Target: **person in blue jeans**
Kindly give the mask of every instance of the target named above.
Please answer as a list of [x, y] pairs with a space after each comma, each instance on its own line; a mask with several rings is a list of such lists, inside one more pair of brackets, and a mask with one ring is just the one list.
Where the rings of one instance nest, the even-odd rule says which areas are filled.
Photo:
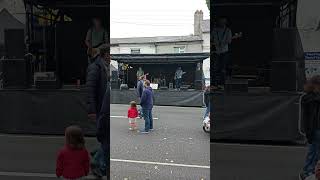
[[308, 143], [308, 148], [304, 166], [302, 171], [299, 175], [300, 180], [304, 180], [311, 175], [315, 174], [315, 167], [319, 159], [320, 151], [320, 94], [320, 76], [317, 75], [308, 80], [304, 88], [305, 94], [302, 98], [301, 103], [302, 117], [302, 121], [304, 129]]
[[140, 104], [142, 107], [143, 115], [145, 122], [145, 129], [142, 131], [140, 132], [144, 134], [149, 133], [150, 130], [153, 130], [153, 119], [152, 112], [154, 100], [154, 96], [152, 88], [150, 86], [150, 81], [148, 80], [146, 80], [144, 84], [145, 87], [142, 94]]

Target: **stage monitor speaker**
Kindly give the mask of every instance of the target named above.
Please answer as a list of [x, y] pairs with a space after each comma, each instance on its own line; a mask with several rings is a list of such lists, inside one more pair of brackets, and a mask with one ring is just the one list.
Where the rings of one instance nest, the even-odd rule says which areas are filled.
[[116, 81], [118, 81], [118, 72], [116, 71], [112, 71], [111, 78], [111, 80]]
[[297, 66], [297, 62], [293, 61], [274, 61], [273, 63], [272, 61], [271, 78], [271, 91], [297, 91], [298, 86], [297, 77], [297, 72], [298, 68]]
[[24, 29], [6, 29], [4, 30], [5, 48], [5, 52], [6, 58], [11, 59], [19, 59], [24, 58], [25, 52], [25, 40]]
[[1, 65], [2, 69], [1, 68], [2, 74], [2, 84], [4, 89], [23, 89], [28, 88], [32, 80], [31, 74], [31, 70], [30, 61], [23, 59], [6, 59], [4, 60], [0, 60]]
[[231, 80], [226, 80], [225, 87], [225, 91], [228, 92], [248, 92], [248, 80], [244, 79], [229, 79]]
[[121, 84], [120, 86], [120, 90], [128, 90], [129, 89], [127, 84]]

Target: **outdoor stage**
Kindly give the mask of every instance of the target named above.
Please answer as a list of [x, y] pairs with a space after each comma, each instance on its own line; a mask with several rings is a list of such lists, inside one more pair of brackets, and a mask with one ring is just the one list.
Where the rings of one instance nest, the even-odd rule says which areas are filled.
[[[195, 107], [202, 107], [203, 105], [203, 92], [199, 90], [178, 91], [174, 90], [154, 90], [155, 100], [154, 104], [158, 106], [174, 106]], [[135, 100], [133, 101], [139, 102], [139, 100], [137, 96], [137, 92], [135, 89], [125, 90], [118, 90], [116, 89], [111, 91], [111, 95], [110, 102], [113, 104], [128, 104], [132, 101]]]
[[[300, 94], [296, 93], [273, 93], [263, 92], [251, 93], [234, 93], [230, 94], [218, 93], [213, 93], [213, 132], [211, 135], [211, 141], [224, 140], [226, 139], [231, 140], [274, 141], [272, 142], [282, 141], [293, 142], [301, 137], [299, 133], [299, 102]], [[0, 90], [0, 112], [2, 115], [0, 123], [0, 133], [46, 134], [50, 135], [55, 134], [63, 135], [65, 127], [72, 124], [77, 124], [81, 126], [87, 135], [95, 135], [95, 124], [88, 121], [86, 109], [86, 92], [83, 90], [72, 89], [50, 90], [40, 90], [31, 89], [27, 90]], [[159, 91], [155, 91], [156, 99], [155, 105], [187, 106], [192, 104], [201, 106], [202, 102], [202, 93], [199, 91], [182, 92], [170, 91]], [[135, 91], [131, 90], [120, 91], [114, 89], [111, 93], [111, 103], [127, 104], [136, 98]], [[199, 121], [199, 127], [201, 127], [201, 121]]]

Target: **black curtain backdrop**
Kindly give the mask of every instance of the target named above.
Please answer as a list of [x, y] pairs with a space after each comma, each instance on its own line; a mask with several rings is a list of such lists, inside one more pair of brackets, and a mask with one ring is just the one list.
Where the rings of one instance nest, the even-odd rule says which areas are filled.
[[257, 94], [251, 93], [236, 93], [232, 94], [213, 94], [213, 120], [211, 121], [212, 125], [211, 140], [229, 140], [252, 141], [296, 141], [300, 136], [298, 127], [299, 119], [299, 102], [300, 94], [278, 93], [261, 93]]

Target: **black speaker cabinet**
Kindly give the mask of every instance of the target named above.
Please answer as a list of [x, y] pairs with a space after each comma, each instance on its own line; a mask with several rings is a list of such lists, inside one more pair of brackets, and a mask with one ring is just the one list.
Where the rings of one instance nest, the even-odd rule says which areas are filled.
[[25, 46], [24, 39], [25, 41], [24, 30], [22, 29], [6, 29], [4, 30], [5, 48], [5, 53], [7, 58], [14, 59], [19, 59], [24, 58], [25, 52]]
[[274, 61], [273, 63], [272, 61], [271, 80], [271, 91], [297, 91], [298, 85], [297, 77], [298, 63], [295, 61]]
[[244, 79], [229, 79], [231, 80], [226, 80], [225, 87], [225, 91], [230, 93], [231, 92], [248, 92], [248, 80]]
[[118, 81], [118, 72], [116, 71], [112, 71], [111, 78], [112, 81]]
[[47, 90], [54, 89], [58, 89], [60, 88], [60, 84], [58, 80], [56, 79], [50, 79], [52, 80], [46, 79], [48, 80], [37, 80], [35, 81], [35, 85], [37, 89], [42, 89]]
[[0, 60], [1, 66], [2, 76], [3, 88], [6, 89], [23, 89], [28, 88], [32, 80], [31, 75], [30, 67], [31, 67], [29, 63], [30, 61], [23, 59], [6, 59], [4, 60]]

